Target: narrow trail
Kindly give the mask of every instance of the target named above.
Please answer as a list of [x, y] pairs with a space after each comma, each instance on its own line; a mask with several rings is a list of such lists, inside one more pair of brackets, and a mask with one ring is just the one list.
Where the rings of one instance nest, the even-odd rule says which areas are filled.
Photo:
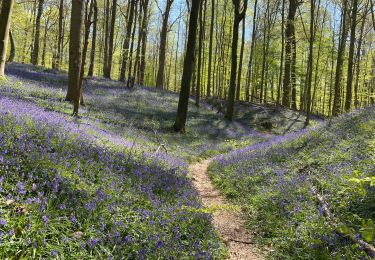
[[244, 260], [264, 259], [264, 257], [260, 250], [253, 244], [253, 235], [246, 229], [245, 220], [241, 213], [242, 212], [237, 212], [229, 207], [230, 206], [213, 185], [208, 175], [208, 167], [212, 160], [206, 160], [201, 162], [194, 164], [189, 167], [189, 173], [192, 178], [195, 187], [199, 193], [205, 208], [215, 207], [218, 208], [213, 214], [213, 223], [216, 230], [227, 246], [229, 253], [229, 259]]

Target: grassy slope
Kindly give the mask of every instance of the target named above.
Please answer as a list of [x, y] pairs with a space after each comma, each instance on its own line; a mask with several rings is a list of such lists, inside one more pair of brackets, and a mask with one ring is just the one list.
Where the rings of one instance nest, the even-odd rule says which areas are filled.
[[[86, 81], [84, 88], [84, 95], [87, 106], [82, 111], [82, 116], [92, 124], [96, 124], [103, 129], [108, 130], [136, 143], [144, 146], [144, 150], [155, 151], [161, 143], [165, 144], [169, 152], [175, 156], [184, 158], [188, 161], [194, 161], [198, 159], [222, 153], [269, 139], [271, 135], [254, 131], [250, 126], [258, 122], [256, 118], [243, 117], [242, 123], [231, 123], [223, 119], [221, 115], [211, 110], [205, 103], [198, 109], [192, 101], [189, 107], [188, 132], [182, 136], [176, 136], [171, 130], [175, 117], [178, 100], [178, 95], [149, 88], [142, 88], [138, 87], [133, 90], [128, 90], [119, 82], [96, 79]], [[59, 72], [52, 73], [41, 68], [23, 64], [11, 64], [7, 67], [10, 82], [0, 85], [0, 91], [23, 99], [27, 98], [40, 106], [67, 114], [71, 114], [71, 105], [60, 101], [64, 99], [67, 82], [66, 74]], [[276, 125], [275, 132], [285, 132], [283, 127], [295, 125], [294, 114], [292, 119], [287, 119], [281, 124]], [[283, 113], [277, 111], [271, 114], [273, 119], [279, 115], [283, 117]], [[301, 129], [301, 125], [297, 123], [296, 127], [291, 127], [290, 131]]]
[[210, 223], [210, 215], [202, 210], [195, 191], [186, 175], [185, 165], [170, 158], [154, 158], [149, 155], [129, 154], [129, 150], [120, 146], [114, 146], [90, 134], [78, 124], [59, 114], [36, 107], [32, 103], [1, 97], [0, 104], [0, 258], [13, 257], [18, 258], [48, 258], [53, 257], [81, 259], [132, 258], [162, 258], [169, 257], [182, 258], [187, 257], [220, 258], [225, 252]]
[[325, 259], [339, 258], [350, 259], [359, 258], [365, 254], [356, 245], [351, 243], [337, 233], [321, 214], [314, 195], [310, 192], [309, 185], [314, 185], [325, 198], [333, 212], [340, 221], [339, 231], [352, 234], [374, 244], [375, 227], [372, 220], [375, 220], [375, 190], [365, 178], [374, 176], [375, 166], [375, 107], [366, 110], [346, 115], [316, 129], [286, 136], [272, 142], [245, 148], [238, 151], [217, 157], [210, 169], [210, 174], [215, 184], [234, 202], [244, 206], [248, 215], [249, 227], [259, 231], [259, 237], [262, 242], [272, 246], [276, 250], [272, 255], [276, 257], [296, 259], [296, 258]]
[[[0, 94], [11, 98], [1, 98], [1, 130], [2, 134], [0, 170], [2, 178], [0, 188], [0, 236], [2, 240], [1, 256], [9, 255], [47, 257], [53, 255], [90, 258], [125, 255], [129, 257], [146, 255], [150, 257], [177, 256], [221, 257], [225, 253], [209, 222], [211, 218], [201, 210], [195, 192], [186, 176], [184, 160], [191, 161], [271, 139], [270, 134], [256, 132], [243, 123], [229, 123], [205, 106], [198, 109], [191, 102], [189, 115], [188, 134], [176, 137], [170, 128], [173, 122], [178, 99], [177, 95], [146, 88], [126, 89], [118, 82], [95, 79], [86, 81], [84, 90], [86, 104], [80, 120], [71, 120], [71, 105], [63, 102], [67, 80], [66, 74], [27, 65], [13, 64], [8, 67], [9, 80], [0, 83]], [[168, 148], [168, 155], [162, 152], [154, 154], [161, 142]], [[76, 232], [82, 232], [82, 238], [74, 238]]]

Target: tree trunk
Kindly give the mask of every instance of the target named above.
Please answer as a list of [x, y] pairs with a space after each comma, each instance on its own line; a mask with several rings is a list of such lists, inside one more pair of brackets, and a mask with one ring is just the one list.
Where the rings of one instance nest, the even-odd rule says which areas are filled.
[[242, 22], [242, 36], [240, 53], [240, 57], [238, 69], [237, 83], [236, 98], [237, 101], [240, 100], [241, 88], [241, 78], [242, 74], [243, 58], [244, 54], [245, 36], [245, 17]]
[[233, 0], [233, 3], [235, 11], [235, 15], [233, 25], [232, 45], [231, 54], [231, 70], [229, 90], [228, 96], [228, 100], [227, 109], [225, 114], [225, 118], [230, 121], [233, 119], [234, 109], [234, 103], [236, 87], [237, 62], [238, 35], [239, 29], [239, 24], [245, 17], [247, 6], [247, 0], [244, 0], [244, 6], [242, 12], [240, 9], [240, 0]]
[[15, 58], [16, 54], [16, 49], [15, 42], [12, 31], [10, 29], [9, 31], [9, 37], [11, 46], [10, 51], [10, 55], [8, 59], [8, 62], [13, 62]]
[[75, 104], [80, 102], [80, 96], [77, 94], [79, 87], [81, 71], [82, 57], [83, 28], [84, 22], [85, 4], [85, 0], [72, 0], [71, 22], [70, 31], [69, 56], [69, 77], [68, 90], [66, 98], [67, 101], [74, 101], [74, 109], [73, 114], [78, 114], [78, 108]]
[[34, 45], [32, 55], [32, 63], [33, 65], [37, 65], [38, 63], [39, 52], [40, 38], [40, 29], [41, 17], [43, 12], [44, 0], [39, 0], [37, 16], [36, 15], [35, 30]]
[[163, 18], [161, 31], [160, 36], [159, 57], [159, 63], [156, 82], [156, 87], [163, 88], [164, 80], [164, 76], [166, 53], [166, 45], [167, 41], [168, 25], [169, 15], [171, 8], [172, 4], [174, 0], [167, 0], [165, 12], [163, 14]]
[[134, 43], [135, 34], [136, 30], [137, 23], [138, 9], [138, 4], [136, 4], [135, 10], [135, 14], [133, 27], [131, 37], [131, 41], [129, 55], [129, 65], [128, 70], [127, 85], [128, 89], [133, 84], [134, 80], [134, 79], [132, 76], [133, 57]]
[[97, 4], [97, 0], [93, 0], [93, 10], [94, 14], [93, 27], [92, 41], [90, 57], [90, 62], [88, 74], [89, 77], [93, 77], [94, 71], [95, 61], [96, 47], [97, 29], [98, 10]]
[[78, 116], [78, 110], [81, 102], [82, 106], [83, 104], [83, 97], [82, 90], [84, 75], [86, 60], [90, 31], [91, 24], [92, 22], [91, 20], [93, 12], [94, 5], [93, 1], [90, 1], [90, 7], [88, 13], [87, 10], [87, 5], [86, 8], [85, 22], [84, 25], [85, 25], [84, 30], [84, 36], [82, 54], [82, 59], [80, 72], [78, 90], [77, 88], [76, 96], [74, 102], [74, 110], [73, 114]]
[[351, 107], [352, 99], [352, 88], [353, 82], [354, 68], [354, 56], [355, 46], [356, 36], [357, 16], [358, 4], [358, 0], [353, 0], [352, 6], [351, 19], [351, 29], [350, 38], [349, 55], [348, 72], [347, 77], [346, 96], [345, 105], [345, 109], [347, 112], [350, 111]]
[[315, 0], [311, 0], [310, 11], [310, 31], [309, 48], [308, 69], [307, 78], [307, 82], [306, 86], [307, 90], [307, 100], [306, 115], [305, 126], [308, 126], [309, 124], [310, 119], [311, 99], [312, 75], [313, 77], [313, 54], [314, 46], [315, 30], [314, 26], [315, 22], [314, 15], [315, 17]]
[[141, 53], [140, 72], [139, 83], [140, 85], [144, 85], [145, 79], [146, 59], [147, 40], [147, 36], [148, 30], [147, 31], [148, 26], [149, 16], [148, 6], [149, 4], [149, 0], [142, 0], [143, 11], [144, 15], [142, 23], [142, 37], [141, 35], [142, 41]]
[[190, 14], [189, 29], [184, 65], [179, 98], [178, 108], [176, 118], [174, 125], [174, 130], [177, 132], [185, 132], [185, 127], [187, 115], [188, 108], [188, 104], [190, 93], [190, 86], [194, 63], [194, 57], [196, 42], [196, 33], [197, 29], [199, 8], [201, 0], [192, 0], [192, 4]]
[[246, 101], [250, 101], [250, 90], [251, 86], [252, 68], [252, 64], [254, 52], [255, 45], [256, 39], [255, 40], [256, 34], [256, 28], [257, 10], [257, 6], [258, 0], [255, 0], [254, 9], [253, 26], [252, 31], [252, 35], [250, 53], [248, 67], [247, 71], [246, 88], [246, 94], [245, 92], [246, 97]]
[[104, 77], [111, 79], [112, 64], [114, 48], [114, 42], [115, 24], [116, 20], [117, 4], [117, 0], [113, 0], [112, 7], [111, 19], [111, 23], [109, 37], [108, 56], [107, 64], [107, 68], [106, 68]]
[[279, 104], [280, 104], [281, 92], [282, 82], [283, 70], [284, 58], [285, 40], [285, 32], [284, 28], [285, 18], [285, 0], [282, 0], [282, 13], [281, 32], [281, 47], [280, 62], [279, 75], [277, 93], [277, 98], [276, 103]]
[[201, 0], [199, 14], [199, 41], [198, 46], [199, 44], [198, 51], [198, 60], [197, 77], [196, 96], [196, 102], [195, 104], [198, 108], [200, 100], [201, 83], [201, 79], [202, 55], [202, 49], [204, 33], [204, 29], [203, 12], [203, 1], [208, 1], [206, 0]]
[[107, 0], [105, 1], [104, 12], [104, 47], [103, 72], [103, 76], [108, 78], [108, 58], [109, 50], [108, 52], [109, 44], [109, 33], [110, 28], [109, 27], [110, 7], [109, 0]]
[[56, 69], [60, 69], [60, 62], [62, 54], [63, 38], [63, 34], [64, 26], [63, 28], [64, 12], [64, 0], [60, 0], [59, 11], [58, 31], [58, 38], [57, 51], [55, 60], [54, 64]]
[[46, 60], [47, 44], [47, 36], [49, 28], [48, 27], [49, 21], [49, 17], [45, 19], [45, 23], [44, 34], [43, 41], [42, 58], [42, 62], [41, 64], [44, 68], [46, 65]]
[[146, 14], [143, 14], [142, 1], [140, 4], [140, 11], [138, 23], [138, 30], [137, 43], [135, 60], [133, 72], [133, 76], [135, 80], [136, 78], [138, 83], [139, 74], [140, 60], [140, 54], [142, 35], [142, 26], [143, 16]]
[[344, 59], [346, 44], [346, 40], [348, 32], [347, 27], [347, 16], [348, 2], [349, 1], [345, 0], [343, 4], [342, 24], [341, 27], [341, 36], [339, 44], [338, 52], [337, 56], [336, 69], [335, 79], [334, 90], [334, 99], [332, 113], [333, 116], [337, 116], [340, 113], [341, 109], [341, 83], [343, 71], [343, 67]]
[[206, 96], [209, 97], [211, 96], [211, 85], [212, 67], [212, 61], [213, 43], [213, 37], [214, 27], [215, 9], [215, 0], [212, 0], [211, 7], [211, 16], [210, 33], [209, 52], [208, 70], [207, 89]]
[[367, 11], [368, 13], [369, 5], [370, 1], [367, 1], [365, 11], [364, 9], [361, 25], [360, 34], [359, 38], [358, 43], [356, 58], [356, 78], [354, 88], [355, 94], [355, 98], [354, 105], [355, 103], [355, 108], [358, 108], [359, 103], [358, 100], [358, 90], [359, 86], [360, 70], [361, 53], [363, 40], [364, 40], [364, 29], [366, 21]]
[[10, 28], [10, 24], [11, 20], [12, 10], [14, 2], [13, 0], [8, 0], [10, 1], [3, 1], [2, 3], [0, 21], [0, 78], [5, 76], [4, 70], [5, 70], [6, 57], [7, 53], [7, 47]]
[[134, 18], [134, 14], [135, 6], [137, 2], [137, 0], [130, 0], [130, 8], [127, 26], [126, 30], [127, 29], [125, 38], [122, 49], [122, 60], [119, 80], [123, 82], [125, 81], [125, 76], [129, 52], [130, 39], [132, 30], [132, 25]]
[[298, 6], [300, 3], [295, 0], [289, 0], [289, 8], [286, 27], [285, 32], [286, 41], [285, 50], [285, 66], [284, 70], [283, 91], [283, 97], [282, 104], [285, 106], [290, 107], [291, 102], [290, 101], [291, 99], [290, 94], [292, 90], [293, 82], [292, 75], [292, 71], [293, 63], [295, 68], [295, 64], [293, 56], [295, 51], [295, 17]]

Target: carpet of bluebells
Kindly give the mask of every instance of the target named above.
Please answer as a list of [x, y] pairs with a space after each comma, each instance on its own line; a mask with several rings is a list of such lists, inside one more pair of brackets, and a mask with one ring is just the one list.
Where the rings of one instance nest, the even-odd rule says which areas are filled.
[[[236, 105], [236, 122], [227, 121], [208, 103], [203, 101], [198, 109], [192, 100], [189, 106], [189, 112], [187, 124], [187, 133], [177, 139], [172, 130], [178, 103], [178, 94], [158, 90], [154, 88], [136, 86], [135, 89], [129, 90], [120, 82], [97, 78], [84, 80], [84, 95], [86, 106], [81, 109], [82, 117], [104, 129], [131, 140], [148, 151], [156, 151], [160, 144], [164, 144], [168, 152], [177, 157], [181, 157], [190, 162], [199, 159], [209, 157], [267, 140], [276, 134], [292, 132], [303, 128], [303, 117], [297, 113], [271, 107], [240, 104]], [[9, 81], [5, 83], [0, 83], [0, 93], [22, 99], [26, 99], [44, 108], [66, 114], [70, 114], [72, 109], [64, 100], [68, 81], [66, 73], [26, 64], [11, 63], [7, 66], [6, 71]], [[273, 127], [266, 131], [260, 125], [265, 122], [271, 122]], [[254, 129], [262, 130], [262, 134]], [[317, 120], [312, 120], [314, 124]]]
[[[325, 123], [312, 129], [286, 135], [227, 154], [218, 156], [209, 170], [214, 183], [230, 198], [235, 202], [245, 206], [249, 227], [257, 231], [259, 240], [274, 249], [271, 255], [276, 258], [289, 259], [366, 259], [366, 254], [354, 243], [349, 242], [344, 236], [350, 234], [371, 244], [375, 244], [375, 138], [375, 108], [369, 108], [365, 110], [357, 111]], [[310, 190], [314, 186], [327, 202], [332, 212], [339, 221], [336, 227], [326, 220], [315, 196]]]
[[[183, 135], [176, 135], [172, 130], [178, 99], [176, 94], [139, 86], [131, 90], [126, 88], [119, 82], [96, 78], [84, 80], [85, 107], [80, 109], [80, 118], [72, 118], [72, 106], [64, 100], [67, 82], [66, 73], [29, 65], [12, 63], [7, 66], [7, 80], [0, 81], [0, 258], [35, 258], [132, 259], [197, 258], [202, 259], [221, 258], [226, 255], [225, 248], [215, 232], [211, 223], [211, 215], [202, 208], [197, 194], [187, 174], [187, 162], [228, 152], [233, 152], [219, 157], [213, 168], [215, 172], [214, 179], [230, 198], [244, 197], [251, 213], [257, 211], [258, 217], [268, 212], [269, 216], [263, 216], [267, 224], [262, 237], [271, 237], [285, 250], [287, 242], [276, 239], [286, 236], [295, 239], [291, 233], [273, 234], [277, 227], [267, 230], [268, 225], [282, 223], [275, 220], [271, 208], [276, 209], [280, 199], [275, 195], [266, 195], [271, 186], [280, 184], [272, 178], [265, 177], [273, 171], [272, 164], [268, 165], [267, 158], [262, 156], [270, 148], [293, 139], [301, 140], [311, 133], [306, 130], [281, 136], [275, 136], [253, 130], [251, 124], [268, 120], [269, 113], [264, 114], [261, 119], [249, 119], [252, 115], [247, 115], [241, 120], [233, 123], [226, 121], [206, 103], [197, 109], [192, 102], [189, 109], [188, 132]], [[300, 127], [298, 121], [283, 119], [282, 123], [276, 121], [273, 133], [293, 131]], [[274, 166], [281, 168], [278, 179], [287, 190], [290, 175], [286, 166], [278, 166], [275, 160]], [[272, 198], [269, 210], [257, 208], [255, 202], [264, 203]], [[287, 156], [294, 150], [292, 146], [279, 149], [280, 156]], [[288, 207], [298, 202], [286, 200], [282, 204]], [[357, 206], [358, 216], [364, 209], [352, 201]], [[271, 118], [276, 118], [278, 112], [273, 110]], [[257, 173], [257, 169], [263, 169], [262, 174]], [[321, 245], [311, 243], [316, 249]], [[160, 149], [162, 143], [167, 151]], [[322, 239], [319, 232], [316, 239]]]
[[[190, 162], [200, 158], [209, 157], [269, 139], [270, 134], [261, 134], [245, 124], [233, 123], [224, 120], [220, 114], [210, 108], [207, 104], [203, 103], [201, 107], [197, 108], [192, 100], [189, 109], [189, 119], [187, 123], [187, 133], [181, 136], [176, 135], [172, 130], [178, 103], [178, 95], [173, 93], [159, 90], [155, 88], [137, 86], [133, 89], [128, 89], [120, 82], [97, 78], [85, 80], [83, 89], [86, 106], [82, 108], [80, 112], [81, 116], [104, 130], [109, 131], [134, 142], [139, 146], [143, 146], [145, 151], [155, 152], [162, 143], [167, 149], [168, 153], [177, 157], [181, 157]], [[12, 96], [20, 99], [27, 100], [47, 109], [70, 115], [72, 111], [71, 105], [63, 101], [65, 97], [68, 79], [66, 73], [46, 69], [30, 65], [13, 63], [8, 65], [6, 71], [8, 81], [0, 84], [0, 91], [2, 95]]]
[[210, 215], [202, 211], [196, 192], [186, 174], [186, 166], [183, 161], [172, 157], [133, 153], [126, 140], [119, 138], [98, 138], [102, 133], [97, 128], [84, 125], [68, 116], [41, 108], [30, 102], [0, 96], [0, 258], [49, 258], [53, 257], [66, 258], [99, 259], [140, 258], [181, 258], [185, 257], [220, 258], [225, 252], [210, 223]]

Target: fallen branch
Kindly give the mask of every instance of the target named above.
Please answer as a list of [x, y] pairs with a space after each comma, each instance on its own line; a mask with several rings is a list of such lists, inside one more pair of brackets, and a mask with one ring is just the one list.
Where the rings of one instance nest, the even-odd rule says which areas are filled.
[[160, 150], [162, 147], [164, 149], [167, 154], [168, 154], [168, 151], [165, 145], [164, 144], [160, 144], [156, 151], [155, 152], [156, 155]]
[[[328, 204], [324, 199], [322, 195], [318, 193], [317, 189], [311, 184], [309, 184], [309, 187], [311, 192], [316, 198], [321, 208], [323, 215], [324, 216], [332, 223], [334, 227], [338, 227], [339, 222], [329, 209], [329, 205]], [[368, 256], [372, 257], [370, 258], [375, 258], [375, 247], [372, 245], [359, 238], [358, 238], [351, 234], [345, 234], [339, 231], [336, 231], [342, 236], [347, 238], [353, 242], [358, 244], [360, 245], [360, 249], [366, 252]]]

